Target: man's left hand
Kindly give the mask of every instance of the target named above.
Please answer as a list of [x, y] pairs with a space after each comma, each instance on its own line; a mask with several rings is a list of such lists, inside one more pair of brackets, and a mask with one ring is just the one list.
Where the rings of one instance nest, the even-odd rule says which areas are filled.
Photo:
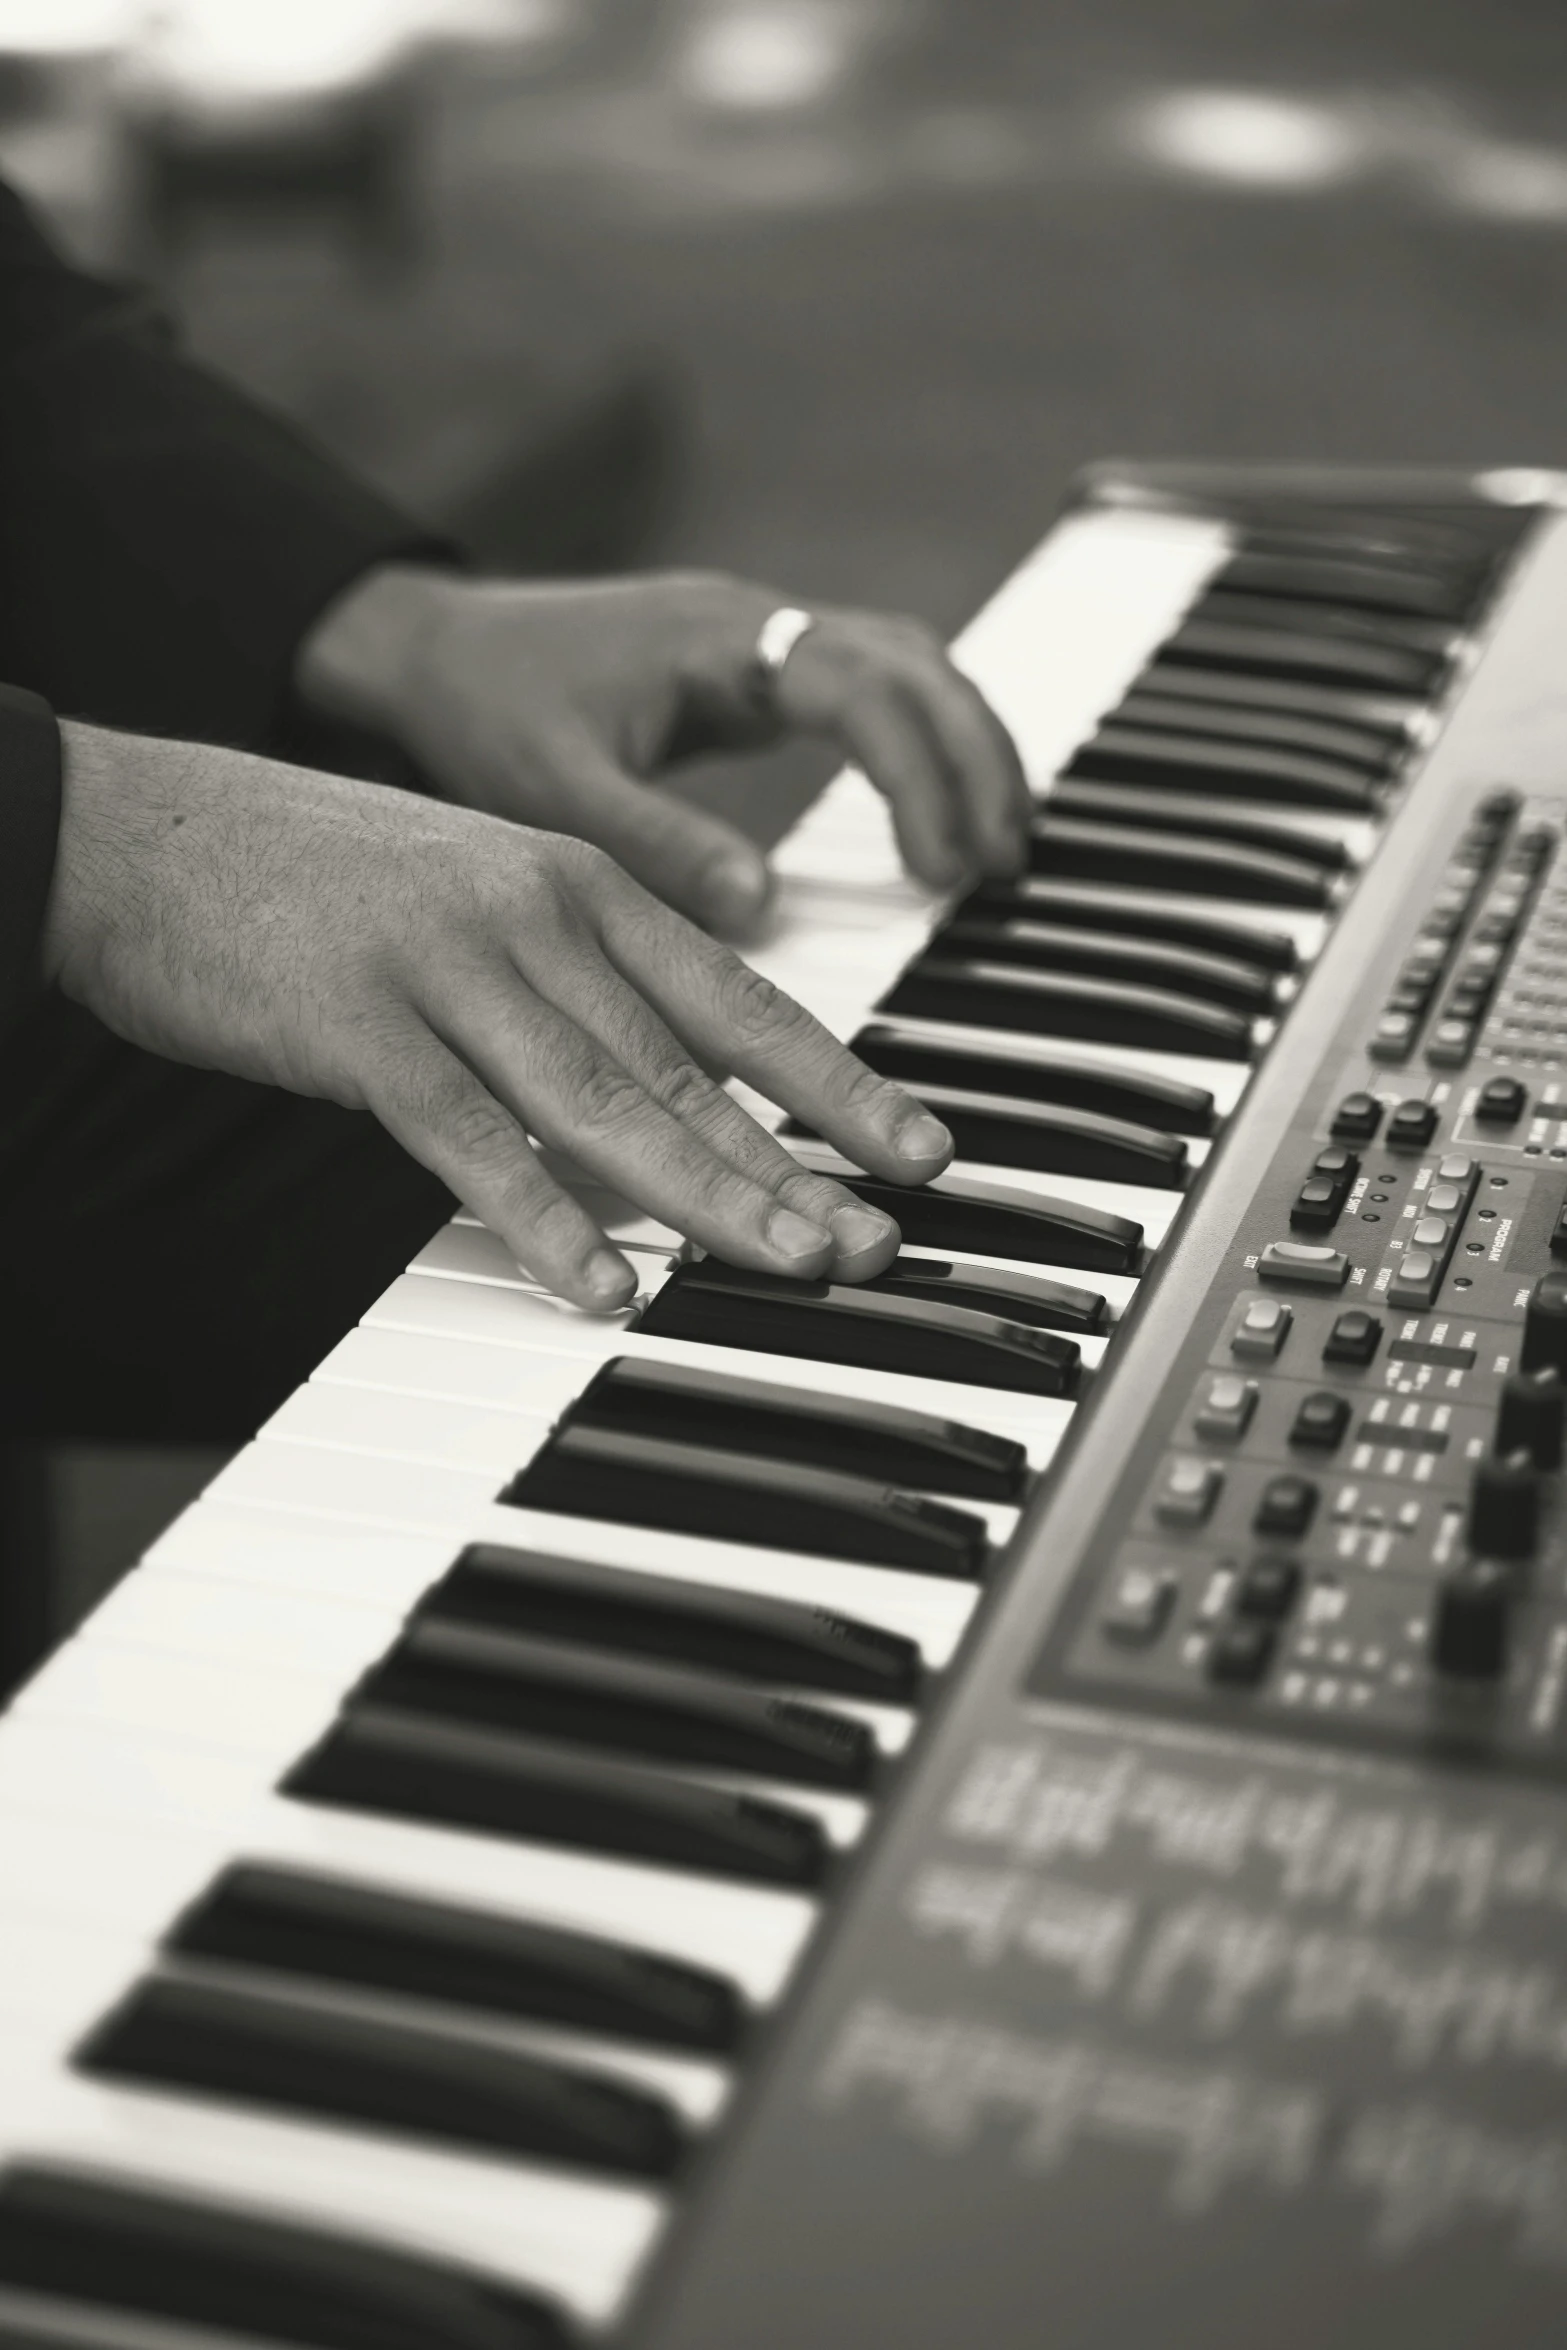
[[833, 741], [886, 796], [908, 868], [935, 889], [1018, 872], [1026, 853], [1029, 800], [1017, 754], [1002, 723], [925, 626], [905, 619], [822, 606], [765, 691], [759, 689], [754, 650], [765, 619], [789, 599], [763, 587], [711, 573], [568, 585], [478, 581], [414, 566], [386, 565], [367, 575], [331, 607], [301, 649], [297, 681], [314, 706], [375, 727], [396, 741], [449, 797], [470, 807], [593, 842], [664, 900], [723, 934], [744, 934], [765, 906], [770, 881], [761, 851], [734, 826], [649, 785], [683, 761], [712, 751], [763, 747], [794, 733]]

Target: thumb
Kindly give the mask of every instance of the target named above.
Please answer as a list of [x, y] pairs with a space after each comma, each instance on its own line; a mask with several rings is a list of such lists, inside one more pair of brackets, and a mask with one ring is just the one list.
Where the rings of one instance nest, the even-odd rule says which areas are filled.
[[659, 789], [631, 779], [597, 754], [588, 762], [576, 762], [571, 829], [610, 853], [624, 869], [661, 899], [710, 929], [729, 935], [742, 935], [752, 927], [768, 902], [772, 883], [763, 852], [736, 827]]

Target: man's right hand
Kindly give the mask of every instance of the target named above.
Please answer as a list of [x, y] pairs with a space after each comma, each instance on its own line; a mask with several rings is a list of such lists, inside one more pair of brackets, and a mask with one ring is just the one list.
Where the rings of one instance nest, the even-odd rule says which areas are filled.
[[163, 1055], [371, 1109], [410, 1152], [449, 1184], [538, 1280], [580, 1305], [606, 1311], [630, 1302], [636, 1277], [580, 1204], [550, 1177], [527, 1140], [535, 1135], [714, 1253], [745, 1266], [804, 1277], [867, 1278], [892, 1258], [898, 1229], [839, 1185], [804, 1171], [714, 1080], [731, 1073], [811, 1125], [856, 1163], [885, 1178], [917, 1185], [951, 1157], [950, 1136], [915, 1100], [869, 1071], [794, 1002], [639, 886], [595, 847], [472, 812], [227, 750], [126, 736], [66, 723], [62, 833], [44, 952], [51, 977], [123, 1036]]

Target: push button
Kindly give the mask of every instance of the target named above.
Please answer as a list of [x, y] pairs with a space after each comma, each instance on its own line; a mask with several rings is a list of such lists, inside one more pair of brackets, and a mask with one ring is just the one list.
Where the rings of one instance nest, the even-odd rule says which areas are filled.
[[1409, 1236], [1409, 1244], [1417, 1249], [1439, 1252], [1447, 1247], [1451, 1238], [1450, 1226], [1437, 1215], [1426, 1215], [1416, 1221]]
[[1323, 1244], [1289, 1241], [1270, 1243], [1260, 1254], [1257, 1269], [1259, 1278], [1268, 1282], [1299, 1284], [1318, 1288], [1341, 1289], [1349, 1276], [1349, 1260], [1343, 1253]]
[[1381, 1062], [1396, 1064], [1407, 1059], [1413, 1044], [1418, 1024], [1417, 1014], [1390, 1007], [1379, 1016], [1366, 1048], [1370, 1057]]
[[1567, 1199], [1558, 1211], [1549, 1235], [1549, 1247], [1552, 1254], [1558, 1256], [1567, 1256]]
[[1318, 1488], [1310, 1479], [1283, 1473], [1269, 1480], [1259, 1499], [1253, 1520], [1255, 1531], [1297, 1538], [1306, 1532], [1315, 1514], [1318, 1500]]
[[1367, 1366], [1375, 1357], [1382, 1334], [1382, 1325], [1375, 1316], [1360, 1310], [1349, 1310], [1337, 1316], [1324, 1343], [1322, 1352], [1324, 1361], [1359, 1367]]
[[1453, 1183], [1439, 1182], [1431, 1186], [1427, 1194], [1426, 1205], [1433, 1217], [1452, 1217], [1460, 1213], [1464, 1205], [1464, 1193], [1461, 1187]]
[[1424, 1311], [1434, 1303], [1441, 1277], [1441, 1259], [1427, 1248], [1407, 1248], [1392, 1275], [1387, 1292], [1390, 1303], [1397, 1307]]
[[1211, 1513], [1222, 1488], [1222, 1472], [1213, 1464], [1194, 1458], [1182, 1458], [1170, 1464], [1154, 1505], [1154, 1514], [1161, 1524], [1173, 1527], [1193, 1527], [1202, 1525]]
[[[1432, 1066], [1457, 1068], [1463, 1066], [1472, 1053], [1475, 1036], [1474, 1023], [1466, 1017], [1449, 1016], [1440, 1020], [1433, 1031], [1426, 1052], [1426, 1059]], [[1449, 1006], [1450, 1012], [1458, 1010], [1458, 1005]]]
[[1527, 1090], [1516, 1077], [1498, 1076], [1490, 1079], [1481, 1087], [1475, 1106], [1474, 1115], [1482, 1121], [1502, 1125], [1515, 1123], [1523, 1114], [1528, 1102]]
[[1357, 1153], [1339, 1145], [1331, 1145], [1318, 1152], [1312, 1163], [1312, 1173], [1316, 1176], [1327, 1177], [1347, 1190], [1359, 1173], [1360, 1161]]
[[1398, 1104], [1389, 1117], [1386, 1139], [1393, 1147], [1403, 1149], [1421, 1149], [1432, 1139], [1437, 1123], [1437, 1110], [1428, 1102], [1411, 1099]]
[[1175, 1578], [1163, 1569], [1133, 1565], [1122, 1570], [1100, 1622], [1104, 1636], [1122, 1646], [1149, 1647], [1159, 1638], [1173, 1610], [1177, 1588]]
[[1382, 1106], [1377, 1097], [1361, 1090], [1345, 1096], [1337, 1107], [1330, 1125], [1330, 1132], [1335, 1140], [1346, 1142], [1369, 1141], [1377, 1134], [1382, 1115]]
[[1230, 1339], [1231, 1353], [1248, 1358], [1270, 1360], [1278, 1356], [1292, 1323], [1292, 1309], [1280, 1299], [1260, 1297], [1251, 1300], [1244, 1309]]
[[1336, 1221], [1341, 1211], [1344, 1193], [1340, 1185], [1326, 1176], [1313, 1175], [1304, 1182], [1291, 1206], [1289, 1218], [1292, 1229], [1326, 1229]]
[[1217, 1684], [1234, 1687], [1253, 1687], [1266, 1675], [1277, 1637], [1274, 1623], [1258, 1617], [1238, 1617], [1221, 1625], [1213, 1635], [1207, 1655], [1207, 1676]]
[[1194, 1424], [1199, 1435], [1210, 1441], [1233, 1442], [1243, 1436], [1255, 1411], [1259, 1391], [1255, 1382], [1231, 1375], [1221, 1375], [1212, 1379], [1195, 1416]]
[[1308, 1395], [1300, 1402], [1289, 1432], [1289, 1442], [1293, 1445], [1322, 1450], [1334, 1450], [1342, 1439], [1350, 1419], [1351, 1407], [1347, 1397], [1334, 1391], [1322, 1390]]
[[1474, 1161], [1460, 1153], [1442, 1157], [1438, 1164], [1436, 1178], [1438, 1182], [1453, 1185], [1467, 1192], [1477, 1180], [1478, 1170]]
[[1293, 1605], [1300, 1586], [1300, 1568], [1295, 1560], [1264, 1555], [1252, 1561], [1245, 1570], [1235, 1594], [1234, 1605], [1238, 1615], [1277, 1623], [1287, 1616]]

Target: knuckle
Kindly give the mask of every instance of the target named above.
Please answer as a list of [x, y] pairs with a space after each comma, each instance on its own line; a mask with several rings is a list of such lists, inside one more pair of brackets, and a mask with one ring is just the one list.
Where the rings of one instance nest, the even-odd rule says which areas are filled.
[[838, 1066], [833, 1071], [834, 1091], [841, 1107], [850, 1114], [884, 1109], [892, 1102], [901, 1098], [900, 1090], [845, 1050], [840, 1054]]
[[628, 1073], [607, 1062], [595, 1061], [583, 1068], [576, 1079], [574, 1108], [579, 1122], [587, 1131], [606, 1136], [623, 1131], [646, 1111], [648, 1104], [644, 1091]]
[[478, 1088], [453, 1083], [444, 1088], [445, 1100], [433, 1103], [430, 1123], [437, 1127], [452, 1150], [465, 1162], [488, 1162], [516, 1148], [520, 1138], [514, 1124], [502, 1107]]
[[709, 1119], [725, 1100], [720, 1089], [694, 1062], [682, 1059], [674, 1062], [660, 1077], [656, 1089], [656, 1097], [664, 1109], [677, 1118], [688, 1123]]
[[766, 1034], [775, 1038], [799, 1027], [806, 1017], [799, 1006], [773, 983], [737, 956], [725, 956], [714, 973], [716, 1000], [721, 1017], [731, 1030], [750, 1039]]

